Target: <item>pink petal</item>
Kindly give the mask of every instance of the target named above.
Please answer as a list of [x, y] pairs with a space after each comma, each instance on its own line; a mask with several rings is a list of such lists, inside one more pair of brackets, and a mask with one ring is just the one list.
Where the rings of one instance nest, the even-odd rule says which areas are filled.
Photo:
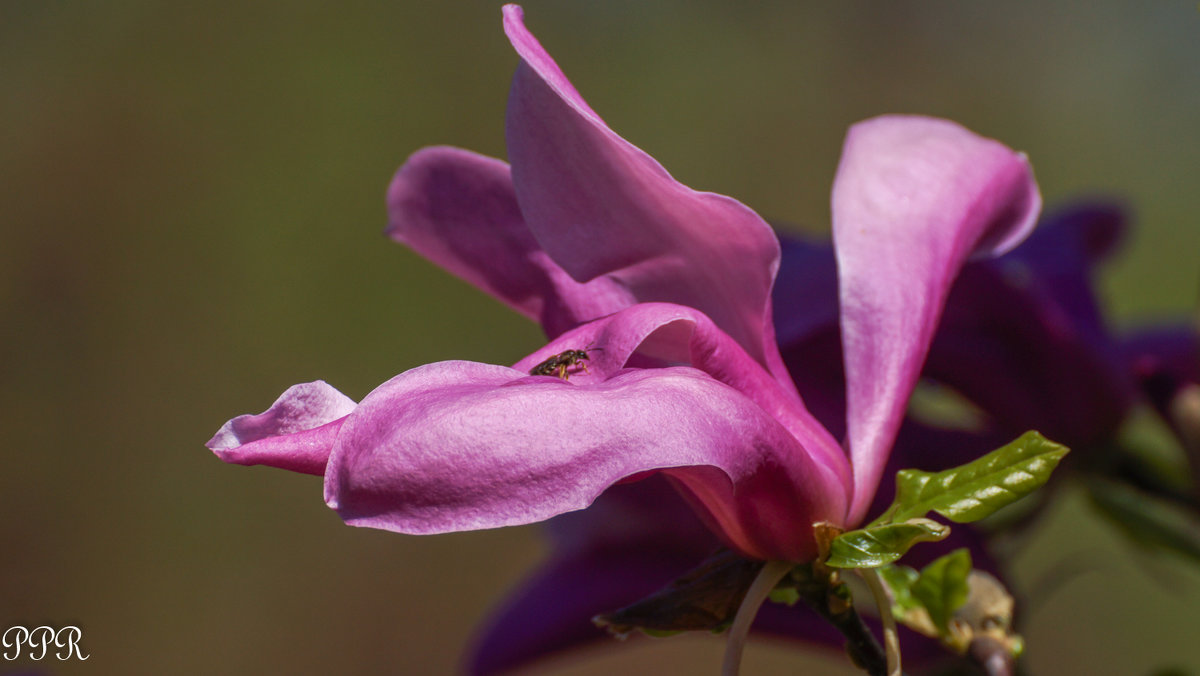
[[608, 274], [629, 289], [639, 301], [666, 301], [694, 307], [707, 314], [758, 362], [765, 365], [784, 382], [789, 382], [775, 347], [769, 295], [779, 259], [779, 245], [769, 225], [745, 205], [722, 195], [695, 191], [674, 180], [654, 159], [613, 132], [587, 104], [525, 26], [521, 8], [508, 4], [504, 9], [504, 29], [522, 60], [514, 77], [507, 114], [507, 142], [518, 202], [529, 226], [546, 252], [574, 278], [585, 282]]
[[396, 377], [369, 394], [345, 423], [332, 452], [326, 478], [326, 501], [350, 524], [417, 534], [479, 529], [536, 522], [587, 506], [610, 485], [658, 470], [670, 476], [727, 542], [748, 556], [802, 560], [813, 555], [810, 525], [816, 519], [839, 519], [844, 509], [844, 488], [817, 466], [790, 433], [750, 400], [693, 368], [631, 369], [600, 383], [582, 385], [496, 366], [464, 362], [444, 362], [420, 367]]
[[851, 482], [845, 456], [838, 443], [812, 416], [792, 388], [783, 387], [710, 319], [694, 308], [664, 303], [643, 303], [567, 332], [513, 366], [525, 373], [549, 357], [569, 350], [586, 349], [589, 355], [586, 371], [580, 370], [569, 375], [570, 382], [584, 385], [602, 382], [630, 366], [689, 365], [701, 370], [715, 379], [735, 389], [777, 420], [797, 439], [810, 457], [837, 483], [845, 488], [848, 500]]
[[543, 325], [548, 335], [554, 336], [575, 325], [613, 312], [635, 302], [628, 290], [610, 278], [600, 277], [585, 283], [576, 282], [549, 257], [528, 229], [517, 204], [507, 163], [453, 147], [429, 147], [414, 153], [396, 175], [388, 191], [389, 225], [386, 233], [445, 269], [485, 291]]
[[999, 254], [1015, 245], [1034, 227], [1041, 201], [1026, 158], [995, 141], [980, 137], [952, 122], [923, 117], [883, 116], [857, 124], [849, 131], [834, 186], [832, 202], [833, 230], [837, 254], [848, 393], [848, 441], [856, 485], [849, 523], [861, 520], [873, 494], [939, 318], [949, 288], [962, 263], [974, 253]]
[[321, 380], [291, 386], [263, 414], [239, 416], [226, 422], [206, 446], [225, 462], [246, 465], [266, 465], [303, 473], [322, 475], [335, 438], [345, 418], [357, 406], [353, 401]]

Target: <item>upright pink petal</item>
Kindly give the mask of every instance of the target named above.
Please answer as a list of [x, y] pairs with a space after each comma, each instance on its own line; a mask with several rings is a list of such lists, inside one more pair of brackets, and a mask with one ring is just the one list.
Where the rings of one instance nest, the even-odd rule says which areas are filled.
[[345, 417], [357, 407], [353, 401], [321, 380], [291, 386], [263, 413], [238, 416], [225, 423], [206, 446], [225, 462], [246, 465], [266, 465], [303, 473], [322, 475], [335, 438]]
[[998, 254], [1016, 245], [1034, 226], [1040, 207], [1040, 197], [1025, 157], [997, 142], [980, 137], [952, 122], [924, 117], [884, 116], [857, 124], [849, 131], [834, 186], [832, 201], [833, 231], [838, 260], [842, 334], [846, 362], [848, 443], [856, 487], [849, 522], [860, 521], [871, 500], [953, 280], [964, 261], [974, 253]]
[[758, 362], [768, 367], [782, 382], [789, 382], [774, 343], [769, 294], [779, 260], [779, 245], [769, 225], [742, 203], [718, 194], [695, 191], [674, 180], [657, 161], [609, 129], [582, 98], [526, 27], [520, 7], [509, 5], [504, 8], [505, 31], [522, 60], [515, 75], [507, 114], [507, 141], [517, 198], [526, 221], [541, 245], [575, 280], [585, 281], [608, 275], [628, 288], [639, 301], [665, 301], [695, 307], [708, 315]]
[[390, 237], [405, 244], [438, 265], [478, 287], [543, 325], [548, 335], [554, 336], [566, 329], [633, 304], [632, 294], [614, 280], [602, 276], [584, 283], [575, 281], [543, 250], [529, 230], [518, 206], [507, 163], [453, 147], [429, 147], [414, 153], [398, 171], [388, 191], [389, 224], [387, 232]]

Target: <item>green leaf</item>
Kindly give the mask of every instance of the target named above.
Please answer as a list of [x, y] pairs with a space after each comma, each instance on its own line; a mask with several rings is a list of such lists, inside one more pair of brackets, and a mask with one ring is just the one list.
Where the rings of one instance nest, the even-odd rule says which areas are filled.
[[892, 601], [892, 612], [898, 619], [906, 616], [909, 612], [919, 610], [924, 608], [923, 604], [912, 594], [912, 587], [919, 578], [919, 572], [908, 566], [889, 564], [879, 568], [880, 577], [889, 588]]
[[918, 578], [911, 588], [912, 595], [924, 605], [934, 625], [943, 637], [949, 636], [949, 622], [955, 611], [966, 603], [969, 594], [968, 577], [973, 567], [969, 551], [963, 547], [939, 558], [922, 569]]
[[778, 587], [770, 592], [768, 597], [771, 602], [783, 604], [789, 606], [794, 606], [800, 599], [800, 593], [795, 587]]
[[1012, 442], [972, 462], [937, 473], [909, 469], [898, 472], [896, 498], [892, 506], [872, 525], [918, 518], [933, 511], [955, 522], [964, 523], [979, 520], [1012, 503], [1044, 484], [1057, 464], [1068, 451], [1066, 447], [1048, 440], [1037, 432], [1031, 430]]
[[892, 600], [890, 611], [895, 620], [915, 631], [931, 638], [939, 638], [941, 632], [933, 625], [924, 603], [913, 594], [913, 588], [920, 576], [919, 572], [908, 566], [891, 564], [878, 568], [880, 578], [887, 587]]
[[1116, 525], [1128, 536], [1136, 542], [1155, 549], [1164, 550], [1180, 555], [1196, 563], [1200, 563], [1200, 524], [1182, 510], [1139, 490], [1109, 480], [1093, 480], [1086, 483], [1089, 496], [1100, 513]]
[[941, 540], [949, 534], [949, 527], [928, 519], [917, 518], [902, 522], [868, 527], [864, 529], [847, 531], [833, 540], [826, 565], [837, 568], [874, 568], [893, 562], [899, 558], [918, 542]]

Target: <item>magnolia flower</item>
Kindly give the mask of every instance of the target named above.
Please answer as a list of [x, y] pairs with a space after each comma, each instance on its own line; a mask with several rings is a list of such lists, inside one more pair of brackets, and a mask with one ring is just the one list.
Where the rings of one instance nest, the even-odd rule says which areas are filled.
[[[551, 342], [510, 367], [461, 361], [428, 364], [393, 377], [356, 404], [323, 381], [294, 386], [262, 414], [233, 418], [207, 444], [226, 462], [274, 466], [324, 476], [326, 502], [350, 524], [421, 534], [526, 524], [585, 508], [608, 489], [654, 476], [670, 483], [715, 537], [747, 558], [803, 562], [816, 556], [811, 524], [823, 521], [850, 528], [864, 520], [953, 280], [968, 256], [1001, 253], [1019, 242], [1035, 223], [1041, 201], [1025, 157], [946, 120], [891, 115], [858, 123], [848, 133], [833, 188], [832, 209], [847, 390], [844, 444], [808, 410], [775, 345], [771, 292], [781, 253], [774, 232], [757, 214], [732, 198], [692, 190], [674, 180], [655, 160], [608, 129], [524, 26], [520, 7], [504, 7], [504, 29], [521, 59], [511, 88], [506, 127], [510, 164], [454, 148], [428, 148], [413, 155], [397, 174], [389, 192], [390, 235], [542, 324]], [[574, 350], [587, 354], [560, 372], [538, 366]]]

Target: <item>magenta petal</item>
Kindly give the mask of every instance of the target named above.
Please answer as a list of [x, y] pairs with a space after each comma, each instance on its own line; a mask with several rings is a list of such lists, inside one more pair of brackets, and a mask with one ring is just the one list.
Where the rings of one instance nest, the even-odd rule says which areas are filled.
[[576, 282], [544, 252], [521, 217], [507, 163], [458, 148], [432, 147], [415, 152], [397, 173], [388, 191], [389, 225], [386, 233], [445, 269], [494, 296], [528, 317], [539, 321], [551, 337], [579, 323], [609, 314], [634, 302], [629, 292], [613, 280], [602, 277], [583, 283]]
[[227, 421], [206, 446], [225, 462], [246, 465], [266, 465], [303, 473], [322, 475], [335, 438], [346, 416], [357, 407], [353, 401], [323, 381], [293, 385], [279, 397], [267, 411], [256, 415], [243, 415]]
[[748, 556], [802, 560], [813, 555], [810, 526], [815, 520], [841, 520], [846, 488], [818, 467], [786, 429], [746, 397], [692, 368], [628, 370], [605, 381], [585, 386], [496, 366], [464, 362], [445, 362], [424, 366], [399, 375], [369, 394], [344, 424], [330, 458], [325, 487], [326, 500], [348, 523], [414, 534], [480, 529], [536, 522], [587, 506], [610, 485], [660, 469], [673, 479], [727, 541]]
[[[564, 514], [547, 521], [543, 526], [555, 555], [562, 556], [587, 551], [629, 548], [635, 543], [644, 548], [666, 550], [688, 557], [687, 567], [691, 567], [720, 546], [714, 535], [699, 519], [665, 477], [655, 475], [639, 481], [619, 484], [608, 489], [587, 509]], [[611, 610], [632, 600], [601, 610]]]
[[692, 365], [719, 381], [736, 389], [783, 425], [799, 442], [811, 459], [826, 472], [830, 480], [844, 486], [848, 500], [850, 487], [849, 468], [840, 445], [810, 413], [792, 387], [785, 388], [705, 315], [693, 308], [665, 303], [643, 303], [605, 318], [587, 324], [564, 334], [513, 367], [524, 372], [552, 355], [573, 349], [589, 348], [588, 370], [571, 374], [571, 382], [584, 384], [601, 381], [618, 373], [629, 365]]
[[846, 359], [848, 444], [856, 482], [849, 523], [860, 521], [870, 502], [935, 329], [950, 286], [963, 262], [974, 253], [1001, 253], [1019, 242], [1034, 227], [1041, 200], [1025, 157], [999, 143], [981, 137], [952, 122], [923, 117], [885, 116], [859, 123], [848, 134], [834, 186], [832, 202], [833, 232], [838, 261], [843, 341]]
[[521, 8], [510, 4], [503, 9], [506, 34], [521, 57], [509, 99], [506, 136], [517, 198], [529, 227], [548, 254], [575, 279], [585, 281], [607, 275], [625, 285], [639, 301], [671, 302], [698, 308], [783, 381], [787, 379], [774, 343], [769, 294], [779, 259], [779, 246], [769, 225], [745, 205], [722, 195], [694, 191], [675, 180], [651, 157], [613, 132], [579, 95], [554, 62], [524, 25]]

